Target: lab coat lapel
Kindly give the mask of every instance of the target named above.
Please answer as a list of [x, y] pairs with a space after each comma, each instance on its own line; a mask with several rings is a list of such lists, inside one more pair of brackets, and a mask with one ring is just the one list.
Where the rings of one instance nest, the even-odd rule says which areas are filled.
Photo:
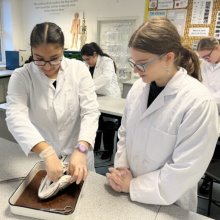
[[[161, 108], [166, 104], [166, 100], [168, 99], [168, 96], [172, 96], [177, 94], [179, 89], [181, 86], [180, 85], [182, 82], [183, 77], [186, 77], [187, 74], [185, 69], [181, 68], [179, 69], [181, 70], [177, 71], [177, 72], [167, 84], [166, 86], [151, 104], [147, 109], [147, 106], [146, 104], [146, 110], [143, 114], [141, 118], [141, 120], [150, 115]], [[149, 92], [148, 93], [149, 95]]]
[[64, 62], [62, 61], [60, 70], [59, 71], [57, 78], [57, 86], [55, 92], [55, 96], [57, 96], [63, 87], [65, 81], [66, 75], [64, 72], [64, 70], [66, 66]]
[[62, 72], [60, 72], [57, 79], [57, 86], [55, 92], [55, 96], [57, 96], [61, 90], [64, 84], [65, 78], [65, 74]]
[[147, 107], [147, 103], [145, 107], [146, 108], [148, 109], [146, 109], [146, 110], [143, 115], [142, 114], [141, 120], [146, 117], [148, 116], [159, 109], [163, 106], [165, 102], [164, 101], [164, 97], [165, 99], [163, 92], [164, 92], [163, 90], [151, 104], [148, 108]]

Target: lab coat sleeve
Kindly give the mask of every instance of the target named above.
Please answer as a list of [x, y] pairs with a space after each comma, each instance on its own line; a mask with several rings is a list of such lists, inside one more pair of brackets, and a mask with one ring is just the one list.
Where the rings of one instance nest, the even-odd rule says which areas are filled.
[[83, 140], [86, 141], [91, 144], [93, 148], [94, 144], [96, 133], [98, 126], [98, 121], [100, 113], [98, 109], [98, 105], [96, 93], [95, 92], [93, 80], [92, 81], [91, 75], [85, 65], [83, 64], [84, 68], [83, 66], [81, 74], [82, 75], [79, 86], [79, 94], [81, 113], [81, 124], [79, 136], [79, 140]]
[[25, 77], [28, 73], [23, 74], [20, 72], [15, 71], [12, 75], [9, 82], [7, 96], [6, 122], [9, 130], [12, 134], [21, 147], [25, 154], [28, 155], [33, 147], [38, 143], [44, 141], [44, 139], [39, 132], [35, 126], [31, 122], [29, 117], [28, 96], [28, 83], [27, 76]]
[[178, 131], [176, 145], [171, 159], [160, 169], [137, 177], [132, 180], [130, 186], [130, 194], [131, 200], [149, 204], [168, 205], [175, 202], [190, 189], [197, 185], [198, 182], [206, 170], [211, 159], [214, 151], [218, 136], [218, 118], [216, 105], [213, 100], [207, 100], [200, 103], [196, 103], [185, 115], [180, 126]]
[[115, 71], [113, 61], [110, 59], [102, 61], [102, 62], [97, 69], [94, 70], [98, 73], [95, 74], [94, 72], [94, 76], [93, 79], [95, 87], [95, 91], [96, 91], [105, 87], [105, 86], [110, 84], [112, 79], [113, 74], [115, 74]]
[[121, 125], [118, 132], [118, 136], [119, 140], [117, 144], [117, 151], [115, 155], [114, 163], [114, 167], [125, 167], [129, 168], [128, 159], [127, 161], [126, 144], [126, 128], [125, 130], [126, 124], [126, 107], [122, 118]]

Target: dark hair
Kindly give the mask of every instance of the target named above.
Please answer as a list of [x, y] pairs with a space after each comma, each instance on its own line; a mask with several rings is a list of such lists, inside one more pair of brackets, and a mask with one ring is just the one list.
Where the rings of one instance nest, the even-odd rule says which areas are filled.
[[33, 59], [32, 55], [30, 56], [29, 57], [24, 63], [25, 64], [27, 64], [33, 61]]
[[[95, 52], [97, 55], [104, 56], [108, 57], [112, 59], [109, 55], [103, 52], [99, 45], [94, 42], [90, 42], [92, 43], [88, 43], [84, 45], [83, 46], [81, 49], [81, 55], [84, 56], [84, 55], [87, 56], [93, 56]], [[116, 66], [115, 62], [113, 60], [115, 71], [115, 73], [117, 69]]]
[[197, 51], [210, 50], [211, 50], [218, 45], [219, 45], [219, 41], [216, 38], [212, 37], [208, 37], [201, 39], [198, 43], [197, 47]]
[[200, 65], [198, 56], [188, 47], [184, 47], [181, 43], [181, 38], [175, 26], [168, 19], [164, 18], [154, 18], [140, 26], [133, 34], [130, 39], [128, 46], [136, 49], [143, 52], [148, 52], [154, 54], [160, 55], [165, 54], [172, 51], [175, 55], [175, 65], [180, 66], [186, 69], [189, 75], [201, 81], [200, 69]]
[[54, 23], [49, 22], [45, 22], [43, 23], [37, 24], [33, 29], [30, 36], [30, 46], [32, 47], [36, 47], [43, 43], [48, 43], [57, 44], [61, 47], [64, 48], [64, 35], [60, 27]]

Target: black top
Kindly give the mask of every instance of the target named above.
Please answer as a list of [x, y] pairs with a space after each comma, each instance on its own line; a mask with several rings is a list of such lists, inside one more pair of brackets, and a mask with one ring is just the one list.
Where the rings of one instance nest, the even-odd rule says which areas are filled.
[[56, 79], [53, 83], [54, 88], [56, 89]]
[[93, 75], [95, 67], [89, 67], [89, 70], [91, 74], [91, 75], [93, 79]]
[[152, 83], [151, 81], [149, 94], [147, 108], [151, 105], [151, 104], [156, 98], [164, 88], [165, 87], [161, 87], [157, 86], [155, 81], [153, 81]]

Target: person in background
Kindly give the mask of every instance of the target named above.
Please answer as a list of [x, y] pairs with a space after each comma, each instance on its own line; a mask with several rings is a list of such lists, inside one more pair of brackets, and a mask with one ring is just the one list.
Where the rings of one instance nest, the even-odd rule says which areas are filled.
[[[201, 59], [201, 64], [202, 82], [209, 90], [212, 94], [216, 101], [218, 108], [218, 112], [220, 115], [220, 46], [219, 42], [216, 38], [212, 37], [208, 37], [201, 39], [198, 43], [197, 48], [197, 52], [199, 56]], [[199, 189], [200, 193], [205, 194], [209, 193], [209, 192], [211, 188], [211, 180], [206, 175]], [[219, 139], [213, 156], [213, 159], [220, 159], [220, 141]]]
[[210, 91], [214, 97], [217, 103], [219, 112], [220, 114], [220, 45], [218, 40], [213, 37], [202, 38], [198, 43], [197, 48], [197, 52], [199, 56], [202, 60], [201, 67], [202, 78], [202, 82]]
[[217, 107], [215, 101], [208, 90], [198, 79], [200, 75], [200, 66], [198, 56], [191, 50], [181, 44], [181, 39], [175, 26], [167, 18], [154, 18], [140, 26], [134, 33], [129, 41], [129, 45], [131, 57], [128, 61], [141, 78], [135, 82], [128, 94], [121, 126], [119, 129], [119, 140], [115, 157], [114, 168], [110, 168], [106, 176], [110, 185], [115, 191], [129, 193], [131, 200], [147, 204], [164, 205], [169, 205], [174, 203], [187, 210], [197, 211], [197, 187], [198, 183], [208, 166], [213, 154], [218, 136], [218, 118]]
[[[86, 62], [89, 67], [90, 72], [93, 78], [97, 95], [117, 97], [121, 97], [121, 93], [117, 79], [116, 70], [116, 66], [114, 62], [108, 54], [104, 53], [100, 47], [94, 42], [83, 45], [81, 51], [82, 59]], [[117, 130], [118, 122], [101, 116], [99, 122], [99, 131], [102, 131], [103, 135], [104, 148], [105, 150], [101, 157], [102, 159], [106, 159], [112, 157], [114, 142], [115, 130]], [[95, 144], [95, 150], [97, 151], [101, 144], [101, 132], [97, 132]]]
[[47, 22], [36, 24], [31, 33], [30, 42], [32, 57], [32, 62], [26, 64], [22, 67], [15, 70], [10, 79], [8, 87], [7, 98], [6, 122], [10, 131], [27, 156], [31, 152], [37, 153], [44, 161], [48, 177], [53, 181], [57, 181], [63, 174], [63, 169], [60, 156], [70, 155], [69, 164], [69, 173], [72, 177], [71, 182], [79, 183], [86, 178], [89, 169], [94, 171], [94, 161], [93, 148], [98, 122], [99, 114], [97, 99], [93, 82], [90, 74], [85, 64], [80, 61], [63, 57], [64, 43], [64, 36], [60, 27], [53, 23]]

